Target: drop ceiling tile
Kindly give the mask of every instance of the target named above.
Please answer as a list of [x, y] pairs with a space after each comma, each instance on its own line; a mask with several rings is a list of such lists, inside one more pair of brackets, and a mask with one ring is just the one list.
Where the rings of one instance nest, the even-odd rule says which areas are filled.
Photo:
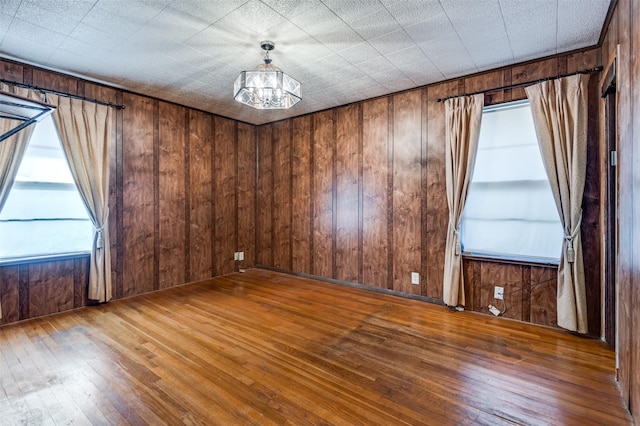
[[164, 36], [179, 42], [183, 42], [191, 38], [211, 25], [210, 21], [197, 17], [191, 15], [178, 10], [167, 8], [153, 17], [145, 24], [145, 28], [153, 29]]
[[406, 78], [398, 80], [394, 80], [384, 86], [391, 92], [396, 92], [406, 90], [415, 87], [415, 83], [409, 78]]
[[348, 68], [353, 66], [337, 54], [332, 54], [309, 64], [310, 68], [314, 71], [316, 75], [323, 75], [328, 74]]
[[432, 19], [445, 14], [439, 1], [429, 0], [399, 1], [397, 0], [380, 0], [400, 24], [406, 27], [423, 21]]
[[71, 9], [70, 13], [64, 13], [70, 8], [63, 8], [59, 9], [43, 7], [40, 2], [28, 1], [22, 3], [14, 16], [25, 21], [61, 34], [68, 35], [77, 26], [79, 22], [92, 5], [91, 3], [81, 2], [74, 2], [78, 9]]
[[2, 13], [0, 13], [0, 52], [2, 51], [2, 47], [1, 44], [4, 37], [8, 30], [13, 19], [13, 16]]
[[271, 28], [284, 25], [287, 19], [259, 0], [251, 0], [236, 9], [214, 24], [218, 27], [229, 32], [237, 32], [241, 31], [247, 34], [259, 34], [268, 30]]
[[490, 34], [486, 37], [479, 37], [473, 40], [468, 40], [465, 44], [466, 49], [475, 65], [479, 68], [483, 68], [499, 62], [506, 59], [513, 59], [513, 53], [509, 41], [506, 37], [502, 37], [495, 39], [490, 38]]
[[379, 52], [372, 47], [369, 43], [365, 42], [355, 45], [343, 50], [337, 52], [342, 58], [346, 60], [350, 63], [355, 65], [375, 58], [379, 57]]
[[[68, 37], [61, 43], [58, 49], [64, 51], [78, 55], [78, 52], [83, 52], [78, 56], [86, 56], [95, 59], [100, 60], [111, 53], [108, 50], [98, 47], [86, 42]], [[53, 56], [52, 59], [56, 59]]]
[[[535, 3], [528, 3], [521, 4], [510, 1], [502, 1], [500, 5], [504, 18], [505, 26], [512, 51], [519, 56], [528, 55], [541, 50], [549, 50], [551, 46], [555, 52], [557, 45], [556, 35], [557, 33], [557, 0], [540, 0]], [[536, 15], [535, 21], [527, 18]]]
[[396, 67], [417, 62], [422, 62], [428, 59], [425, 55], [417, 45], [413, 45], [409, 47], [386, 55], [385, 54], [385, 58], [392, 64]]
[[580, 8], [573, 8], [568, 2], [558, 2], [558, 22], [560, 22], [557, 35], [558, 43], [558, 52], [562, 52], [570, 50], [593, 45], [592, 40], [597, 39], [600, 33], [598, 24], [601, 19], [600, 17], [608, 11], [608, 1], [600, 0], [580, 0]]
[[160, 54], [181, 44], [177, 42], [164, 37], [157, 32], [147, 28], [141, 28], [140, 30], [130, 36], [126, 39], [126, 43], [119, 47], [123, 52], [130, 53], [137, 53], [154, 55], [155, 54]]
[[96, 0], [49, 0], [45, 1], [41, 0], [22, 0], [21, 6], [32, 4], [40, 8], [55, 12], [61, 15], [65, 15], [77, 20], [81, 18], [95, 6], [97, 2]]
[[9, 30], [14, 38], [19, 38], [33, 42], [39, 45], [40, 49], [47, 50], [58, 47], [64, 40], [65, 36], [56, 32], [33, 24], [25, 21], [18, 18], [14, 18], [11, 23]]
[[[48, 61], [54, 48], [43, 48], [41, 43], [27, 39], [15, 34], [17, 33], [9, 32], [4, 38], [1, 46], [2, 56], [25, 61], [34, 64], [39, 64], [46, 67], [51, 65]], [[19, 54], [13, 54], [10, 52], [19, 52]]]
[[369, 41], [372, 46], [383, 55], [398, 51], [404, 47], [406, 48], [415, 44], [409, 35], [402, 29], [386, 34], [380, 37], [373, 38]]
[[310, 1], [288, 0], [262, 0], [263, 2], [276, 11], [287, 18], [290, 19], [307, 11], [315, 6], [315, 2]]
[[127, 20], [140, 25], [147, 22], [159, 14], [171, 1], [169, 0], [155, 0], [151, 1], [131, 0], [124, 1], [122, 0], [110, 0], [106, 1], [102, 0], [96, 4], [96, 8], [100, 10]]
[[334, 51], [338, 51], [343, 50], [348, 43], [355, 44], [360, 43], [364, 40], [351, 28], [347, 24], [321, 3], [317, 3], [315, 6], [292, 18], [291, 21], [319, 42], [325, 45]]
[[175, 0], [169, 5], [169, 9], [184, 13], [207, 22], [214, 23], [248, 2], [246, 0], [219, 0], [211, 1], [201, 0], [197, 1], [191, 0]]
[[[259, 46], [259, 40], [242, 31], [230, 32], [222, 28], [216, 24], [209, 27], [183, 43], [206, 54], [214, 57], [222, 61], [237, 62], [246, 62], [245, 66], [255, 67], [261, 59], [262, 55], [262, 51]], [[248, 60], [247, 57], [252, 58]]]
[[548, 56], [554, 55], [558, 52], [555, 48], [551, 49], [546, 49], [540, 48], [536, 50], [529, 53], [522, 53], [514, 57], [515, 63], [524, 62], [535, 59]]
[[264, 55], [264, 51], [260, 47], [260, 41], [265, 40], [272, 40], [275, 44], [275, 48], [270, 55], [275, 65], [284, 69], [301, 66], [307, 63], [316, 61], [322, 58], [334, 54], [333, 50], [322, 44], [291, 22], [287, 22], [286, 24], [274, 27], [256, 36], [252, 49], [256, 51], [257, 64]]
[[460, 59], [457, 61], [444, 61], [437, 65], [439, 70], [445, 77], [447, 79], [455, 78], [460, 76], [465, 75], [471, 74], [479, 71], [472, 62], [463, 58], [451, 58], [454, 59]]
[[358, 64], [356, 66], [367, 74], [370, 75], [378, 72], [390, 70], [396, 68], [386, 58], [382, 56], [377, 57], [372, 59]]
[[371, 79], [372, 78], [380, 84], [384, 86], [392, 83], [393, 81], [406, 79], [406, 76], [399, 70], [394, 68], [389, 70], [375, 73], [370, 75]]
[[435, 75], [439, 75], [441, 79], [445, 77], [442, 74], [430, 60], [426, 59], [424, 61], [402, 65], [397, 68], [401, 71], [410, 79], [423, 81], [422, 76], [427, 75], [431, 75], [430, 79]]
[[[340, 92], [359, 92], [372, 86], [379, 86], [379, 83], [369, 76], [362, 76], [362, 77], [348, 81], [342, 83], [338, 82], [335, 83], [334, 89]], [[322, 90], [326, 90], [326, 86], [325, 88]]]
[[364, 100], [373, 98], [384, 95], [388, 93], [388, 90], [382, 86], [379, 85], [375, 86], [373, 85], [369, 87], [358, 92], [361, 100]]
[[391, 33], [403, 29], [394, 17], [385, 9], [382, 9], [366, 15], [362, 12], [360, 18], [351, 22], [348, 22], [349, 26], [361, 35], [365, 39], [375, 38], [383, 34]]
[[365, 15], [370, 15], [385, 8], [379, 0], [352, 0], [348, 1], [340, 0], [322, 0], [323, 3], [333, 12], [343, 20], [349, 24], [360, 19]]
[[473, 65], [473, 62], [461, 40], [456, 36], [451, 37], [447, 37], [419, 44], [419, 46], [431, 62], [440, 69], [449, 62], [453, 62], [457, 63], [466, 62]]
[[415, 75], [411, 75], [404, 71], [403, 72], [408, 75], [409, 78], [414, 82], [416, 86], [424, 86], [438, 82], [444, 80], [444, 76], [441, 72], [436, 70], [437, 71], [429, 72], [416, 73]]
[[332, 73], [329, 73], [324, 76], [327, 79], [333, 84], [339, 84], [343, 82], [351, 82], [351, 81], [363, 79], [366, 75], [363, 71], [353, 66], [349, 66], [351, 67], [346, 67]]
[[81, 22], [84, 24], [101, 31], [109, 33], [116, 34], [121, 38], [127, 38], [141, 28], [140, 25], [133, 22], [125, 18], [117, 16], [96, 7], [88, 12], [83, 18]]
[[21, 0], [3, 0], [0, 4], [0, 13], [13, 16], [16, 12], [21, 3]]
[[233, 83], [239, 74], [240, 70], [236, 73], [231, 74], [225, 73], [220, 73], [214, 70], [210, 72], [202, 71], [195, 72], [193, 75], [194, 79], [196, 79], [210, 86], [215, 87], [225, 83], [228, 84], [229, 90], [230, 92], [232, 89]]
[[[440, 0], [442, 7], [446, 14], [454, 25], [459, 30], [464, 27], [473, 27], [480, 28], [475, 23], [479, 20], [483, 20], [489, 17], [496, 18], [501, 17], [500, 4], [499, 0], [466, 1], [452, 0]], [[523, 0], [514, 0], [518, 2]]]
[[431, 19], [419, 22], [406, 27], [405, 30], [412, 39], [417, 44], [437, 39], [455, 35], [456, 33], [455, 29], [446, 15], [442, 14]]
[[117, 52], [121, 51], [125, 44], [125, 40], [111, 33], [104, 32], [91, 27], [85, 24], [80, 23], [69, 36], [70, 38], [91, 44], [91, 45], [103, 48], [109, 51]]
[[100, 58], [96, 56], [91, 57], [91, 61], [86, 61], [87, 57], [83, 54], [78, 54], [72, 51], [61, 49], [56, 49], [50, 56], [49, 61], [61, 67], [74, 75], [91, 75], [95, 72], [99, 72], [100, 69], [103, 69], [109, 65]]

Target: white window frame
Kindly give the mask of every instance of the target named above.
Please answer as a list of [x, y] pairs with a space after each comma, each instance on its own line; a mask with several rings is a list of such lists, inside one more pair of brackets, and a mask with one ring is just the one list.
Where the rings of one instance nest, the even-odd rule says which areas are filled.
[[[553, 199], [550, 187], [548, 189], [549, 193], [544, 195], [546, 201], [543, 215], [548, 218], [552, 217], [557, 220], [557, 234], [549, 230], [556, 226], [554, 222], [550, 222], [543, 220], [531, 220], [532, 225], [534, 222], [545, 223], [549, 231], [548, 235], [549, 241], [558, 238], [558, 245], [557, 256], [551, 257], [534, 254], [527, 254], [505, 251], [503, 252], [480, 248], [477, 241], [482, 240], [477, 236], [481, 233], [477, 230], [473, 230], [476, 246], [471, 248], [465, 247], [465, 226], [471, 227], [471, 225], [467, 225], [468, 213], [467, 207], [477, 208], [479, 201], [477, 197], [474, 201], [472, 192], [474, 188], [482, 186], [486, 188], [491, 186], [498, 187], [498, 192], [507, 192], [509, 186], [518, 185], [531, 185], [538, 188], [538, 194], [543, 194], [540, 191], [541, 179], [523, 180], [504, 180], [474, 182], [474, 176], [472, 176], [467, 199], [461, 222], [461, 240], [463, 251], [463, 256], [467, 257], [492, 259], [504, 261], [513, 261], [519, 263], [558, 265], [562, 244], [562, 228]], [[523, 100], [488, 106], [483, 109], [483, 115], [487, 113], [491, 113], [512, 108], [516, 108], [529, 103], [528, 100]], [[527, 218], [515, 216], [511, 218], [504, 218], [496, 217], [496, 219], [486, 218], [476, 218], [468, 220], [476, 220], [480, 223], [483, 221], [494, 221], [494, 225], [501, 221], [506, 224], [509, 222], [515, 223], [518, 227], [518, 221], [525, 222], [529, 222]], [[540, 165], [543, 168], [541, 155], [538, 147], [536, 151], [540, 157]], [[482, 145], [482, 128], [481, 131], [481, 139], [478, 146], [479, 153]], [[498, 244], [493, 242], [484, 247], [491, 247]], [[532, 127], [530, 129], [535, 137], [535, 129]], [[548, 179], [545, 172], [544, 177], [548, 186]], [[547, 246], [551, 246], [555, 247], [555, 244], [548, 243]], [[478, 165], [478, 157], [476, 157], [476, 168]], [[531, 119], [531, 127], [533, 124], [533, 119]], [[484, 212], [476, 216], [482, 216]], [[554, 211], [550, 211], [551, 207]], [[508, 236], [505, 240], [509, 240]], [[470, 198], [472, 202], [469, 203]], [[483, 209], [478, 208], [479, 211]], [[475, 224], [476, 227], [480, 225]]]
[[[92, 240], [87, 232], [87, 245], [86, 249], [80, 250], [62, 250], [58, 249], [48, 252], [45, 250], [38, 252], [34, 249], [31, 253], [0, 257], [0, 265], [16, 264], [44, 260], [76, 257], [90, 254]], [[65, 191], [74, 191], [80, 196], [75, 182], [63, 182], [20, 180], [17, 176], [10, 190], [11, 192], [15, 190], [25, 190], [44, 191], [48, 190]], [[56, 221], [79, 221], [88, 223], [93, 228], [88, 214], [85, 210], [85, 218], [73, 217], [33, 217], [29, 218], [3, 217], [0, 211], [0, 224], [21, 222], [25, 223], [46, 221], [51, 223], [53, 227]], [[60, 150], [64, 151], [55, 128], [53, 130], [55, 138], [60, 146]], [[52, 120], [50, 116], [32, 125], [39, 126], [44, 120]], [[9, 193], [5, 209], [10, 201], [12, 194]], [[25, 159], [29, 149], [29, 146], [26, 147]], [[33, 136], [28, 145], [34, 141]], [[17, 167], [21, 168], [22, 164]]]

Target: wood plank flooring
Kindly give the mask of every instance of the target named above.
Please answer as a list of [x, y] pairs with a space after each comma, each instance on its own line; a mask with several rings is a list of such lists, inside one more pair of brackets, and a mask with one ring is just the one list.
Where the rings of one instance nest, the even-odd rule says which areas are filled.
[[472, 425], [555, 424], [559, 425], [630, 424], [614, 381], [614, 353], [600, 341], [577, 337], [561, 331], [468, 312], [453, 313], [438, 305], [256, 269], [181, 287], [19, 323], [0, 328], [0, 424], [96, 424], [172, 425], [183, 424], [222, 425], [390, 425], [403, 424]]

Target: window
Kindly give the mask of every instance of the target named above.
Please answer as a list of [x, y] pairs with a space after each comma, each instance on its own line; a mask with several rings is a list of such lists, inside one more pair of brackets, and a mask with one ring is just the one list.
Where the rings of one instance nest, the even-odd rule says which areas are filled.
[[461, 240], [465, 254], [536, 261], [557, 262], [562, 249], [563, 231], [540, 153], [530, 108], [528, 100], [484, 108], [476, 161], [461, 224]]
[[13, 186], [0, 215], [0, 261], [90, 251], [93, 237], [93, 227], [73, 179], [50, 115], [37, 123], [19, 169]]

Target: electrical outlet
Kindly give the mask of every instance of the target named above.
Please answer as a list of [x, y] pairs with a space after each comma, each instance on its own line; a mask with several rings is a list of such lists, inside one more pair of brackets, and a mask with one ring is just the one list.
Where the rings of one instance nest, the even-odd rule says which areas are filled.
[[419, 285], [420, 283], [420, 274], [417, 272], [412, 272], [411, 275], [411, 283], [415, 285]]
[[498, 300], [503, 300], [504, 296], [504, 288], [499, 286], [495, 286], [494, 289], [494, 298]]
[[239, 252], [238, 256], [238, 260], [241, 261], [245, 260], [244, 259], [244, 252]]
[[500, 310], [495, 307], [494, 306], [490, 304], [488, 307], [489, 311], [496, 316], [499, 316], [501, 314]]
[[239, 252], [235, 252], [234, 255], [234, 260], [236, 261], [240, 260], [240, 254]]

